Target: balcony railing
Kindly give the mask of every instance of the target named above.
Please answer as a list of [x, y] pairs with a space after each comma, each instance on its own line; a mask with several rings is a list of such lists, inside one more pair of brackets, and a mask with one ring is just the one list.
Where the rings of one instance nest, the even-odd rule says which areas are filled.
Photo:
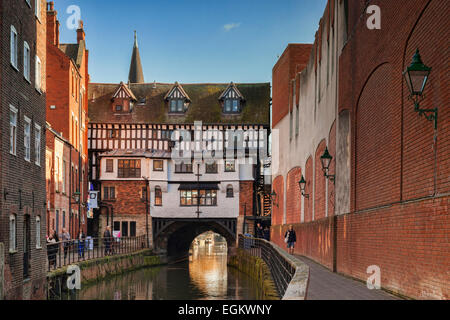
[[136, 237], [106, 238], [87, 238], [81, 241], [76, 239], [67, 241], [63, 241], [55, 243], [47, 243], [48, 271], [54, 270], [66, 266], [76, 263], [101, 258], [107, 256], [111, 256], [132, 253], [147, 248], [147, 244], [146, 235]]
[[309, 281], [309, 267], [294, 257], [288, 254], [280, 248], [271, 242], [257, 238], [249, 238], [239, 234], [239, 248], [244, 250], [252, 256], [262, 259], [267, 265], [270, 271], [279, 295], [285, 300], [305, 300]]

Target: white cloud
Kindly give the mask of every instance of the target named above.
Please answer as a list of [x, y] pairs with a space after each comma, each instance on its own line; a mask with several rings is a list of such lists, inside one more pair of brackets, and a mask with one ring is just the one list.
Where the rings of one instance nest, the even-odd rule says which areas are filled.
[[240, 23], [230, 23], [223, 26], [223, 27], [225, 30], [227, 32], [235, 28], [237, 28], [242, 24]]

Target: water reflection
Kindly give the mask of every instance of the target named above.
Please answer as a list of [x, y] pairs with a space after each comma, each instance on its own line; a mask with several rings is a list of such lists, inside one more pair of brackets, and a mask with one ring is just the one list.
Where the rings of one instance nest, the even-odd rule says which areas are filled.
[[227, 267], [227, 249], [226, 244], [219, 242], [217, 243], [193, 244], [189, 261], [173, 265], [138, 270], [105, 280], [89, 287], [85, 287], [74, 296], [68, 299], [87, 300], [215, 300], [258, 300], [262, 298], [255, 282], [246, 275]]

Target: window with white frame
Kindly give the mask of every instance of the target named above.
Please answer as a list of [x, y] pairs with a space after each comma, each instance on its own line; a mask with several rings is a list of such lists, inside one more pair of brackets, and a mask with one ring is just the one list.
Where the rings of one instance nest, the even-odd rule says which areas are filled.
[[35, 124], [35, 164], [39, 166], [41, 165], [41, 128], [39, 125]]
[[31, 153], [31, 119], [27, 118], [29, 117], [24, 116], [24, 156], [25, 160], [30, 161]]
[[16, 240], [16, 216], [13, 214], [11, 214], [9, 220], [9, 248], [10, 252], [15, 252], [17, 247]]
[[41, 248], [41, 220], [40, 216], [37, 216], [36, 219], [36, 248]]
[[29, 81], [30, 81], [30, 69], [31, 53], [30, 48], [27, 42], [24, 42], [24, 71], [23, 69], [25, 79]]
[[38, 91], [41, 91], [41, 65], [42, 67], [40, 59], [37, 55], [36, 57], [36, 61], [35, 80], [35, 86]]
[[35, 13], [36, 17], [40, 20], [41, 14], [41, 0], [35, 0]]
[[18, 109], [12, 106], [10, 106], [10, 152], [12, 155], [16, 155], [17, 150], [16, 150], [17, 130], [17, 119]]
[[11, 25], [10, 40], [10, 61], [14, 68], [18, 69], [18, 34], [14, 26]]

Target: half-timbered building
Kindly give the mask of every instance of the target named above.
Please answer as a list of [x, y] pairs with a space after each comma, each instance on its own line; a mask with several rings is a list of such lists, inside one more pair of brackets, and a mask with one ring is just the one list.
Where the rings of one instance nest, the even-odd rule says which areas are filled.
[[[89, 113], [88, 142], [90, 169], [89, 175], [95, 190], [100, 191], [100, 209], [94, 211], [94, 219], [89, 222], [91, 233], [102, 233], [107, 224], [123, 235], [138, 235], [147, 232], [147, 225], [156, 246], [163, 247], [168, 244], [158, 245], [158, 235], [175, 219], [219, 219], [222, 227], [235, 234], [244, 232], [244, 218], [264, 215], [262, 194], [270, 188], [264, 189], [264, 180], [261, 174], [261, 155], [266, 155], [268, 150], [267, 139], [270, 120], [270, 83], [251, 83], [247, 84], [223, 83], [183, 84], [179, 83], [144, 83], [136, 81], [143, 78], [138, 55], [139, 51], [135, 40], [129, 83], [109, 84], [91, 83], [89, 87]], [[173, 149], [179, 147], [185, 150], [210, 150], [213, 146], [216, 153], [232, 154], [232, 159], [216, 155], [213, 161], [207, 161], [203, 158], [190, 158], [178, 163], [173, 156]], [[242, 146], [242, 155], [257, 154], [252, 164], [248, 159], [238, 157], [238, 146]], [[148, 211], [152, 222], [147, 222], [146, 211]], [[191, 138], [180, 137], [183, 133], [187, 133]]]

